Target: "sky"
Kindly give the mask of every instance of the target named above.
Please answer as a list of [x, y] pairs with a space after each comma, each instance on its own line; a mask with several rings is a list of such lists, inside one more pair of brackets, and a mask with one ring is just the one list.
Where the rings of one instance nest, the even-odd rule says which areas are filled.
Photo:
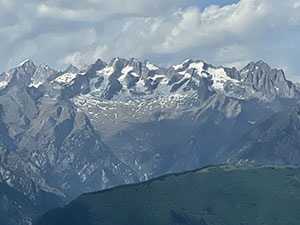
[[0, 72], [6, 71], [28, 58], [34, 61], [37, 65], [44, 63], [58, 70], [62, 70], [70, 64], [80, 67], [84, 65], [93, 63], [99, 58], [107, 62], [114, 57], [130, 58], [134, 57], [140, 60], [148, 60], [158, 65], [167, 66], [178, 64], [188, 58], [202, 60], [216, 66], [220, 65], [241, 68], [251, 61], [263, 60], [272, 66], [284, 70], [288, 79], [300, 82], [300, 0], [163, 0], [28, 0], [0, 0]]

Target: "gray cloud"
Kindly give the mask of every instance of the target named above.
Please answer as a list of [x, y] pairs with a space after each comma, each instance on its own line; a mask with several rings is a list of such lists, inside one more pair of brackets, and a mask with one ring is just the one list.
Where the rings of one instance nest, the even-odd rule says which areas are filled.
[[[168, 65], [178, 63], [187, 58], [202, 59], [212, 64], [234, 66], [240, 67], [250, 61], [262, 59], [268, 62], [273, 66], [285, 69], [289, 78], [300, 80], [298, 59], [300, 55], [299, 39], [300, 35], [300, 0], [257, 0], [225, 1], [220, 5], [209, 5], [207, 0], [113, 0], [108, 1], [98, 0], [88, 0], [84, 1], [74, 0], [51, 0], [46, 1], [36, 0], [0, 0], [0, 51], [1, 55], [0, 66], [2, 71], [14, 66], [26, 58], [30, 58], [39, 63], [46, 63], [55, 68], [62, 69], [71, 63], [79, 66], [91, 63], [100, 58], [107, 61], [114, 57], [149, 59], [160, 65]], [[216, 3], [222, 1], [209, 1]]]

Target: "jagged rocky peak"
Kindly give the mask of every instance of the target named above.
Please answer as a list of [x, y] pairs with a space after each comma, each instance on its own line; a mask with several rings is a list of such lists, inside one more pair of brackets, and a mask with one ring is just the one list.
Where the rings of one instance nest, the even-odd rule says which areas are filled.
[[140, 65], [138, 61], [133, 59], [128, 60], [123, 58], [121, 58], [117, 57], [119, 58], [114, 58], [109, 62], [108, 67], [109, 67], [117, 74], [126, 74], [130, 72], [134, 69], [137, 71], [139, 71]]
[[114, 58], [110, 61], [105, 69], [104, 74], [111, 75], [113, 74], [114, 81], [116, 79], [118, 79], [120, 83], [121, 82], [124, 80], [127, 75], [134, 71], [140, 73], [140, 62], [134, 59], [126, 60], [128, 59], [121, 58], [117, 57], [119, 58]]
[[170, 68], [176, 71], [184, 71], [190, 69], [196, 69], [198, 71], [207, 70], [209, 67], [214, 68], [216, 68], [215, 67], [201, 60], [197, 60], [187, 59], [180, 64], [173, 66]]
[[114, 58], [108, 63], [108, 67], [112, 67], [115, 71], [121, 71], [123, 67], [124, 68], [128, 63], [128, 59], [127, 61], [126, 59], [117, 57], [118, 58]]
[[21, 67], [25, 69], [26, 68], [36, 68], [36, 66], [32, 60], [28, 59], [25, 60], [18, 65], [17, 68]]
[[65, 73], [74, 73], [74, 74], [79, 72], [79, 69], [75, 66], [71, 64], [62, 72]]
[[101, 70], [107, 66], [107, 64], [100, 59], [98, 59], [95, 63], [90, 66], [87, 67], [89, 68], [84, 68], [80, 69], [80, 73], [84, 73], [85, 71], [85, 75], [89, 78], [92, 78], [97, 76], [97, 71]]
[[31, 60], [27, 59], [21, 63], [16, 67], [11, 69], [7, 72], [2, 74], [0, 78], [0, 89], [3, 89], [7, 87], [9, 83], [14, 82], [23, 84], [27, 85], [31, 83], [31, 78], [35, 71], [37, 67], [36, 66]]
[[127, 66], [138, 74], [142, 74], [143, 70], [147, 67], [146, 66], [145, 62], [143, 63], [138, 60], [134, 58], [130, 58], [132, 59], [128, 60], [128, 62]]
[[12, 74], [12, 75], [15, 79], [20, 81], [27, 86], [32, 87], [38, 88], [40, 85], [44, 84], [50, 79], [55, 76], [58, 72], [47, 65], [46, 64], [42, 64], [38, 66], [35, 65], [34, 62], [28, 59], [19, 64], [17, 67], [9, 71], [8, 73]]
[[233, 79], [239, 80], [240, 82], [241, 78], [239, 71], [238, 72], [237, 68], [234, 67], [232, 68], [225, 67], [224, 70], [228, 76], [232, 78]]
[[171, 69], [173, 69], [177, 71], [181, 70], [180, 71], [187, 69], [189, 66], [193, 61], [190, 59], [188, 59], [183, 62], [177, 65], [171, 67]]
[[147, 60], [145, 61], [144, 62], [144, 63], [147, 69], [153, 71], [157, 71], [155, 70], [163, 69], [159, 66], [158, 66]]
[[41, 85], [45, 83], [47, 81], [53, 79], [58, 72], [55, 70], [51, 68], [47, 65], [45, 64], [40, 64], [36, 69], [32, 77], [31, 78], [32, 83], [28, 86], [33, 86], [37, 88]]
[[102, 68], [106, 66], [108, 64], [100, 59], [96, 59], [98, 60], [93, 64], [94, 67], [98, 67]]
[[261, 60], [257, 62], [252, 62], [250, 63], [240, 71], [240, 79], [246, 84], [251, 84], [255, 91], [259, 91], [271, 96], [279, 95], [280, 97], [289, 98], [297, 97], [298, 93], [296, 86], [292, 82], [287, 80], [284, 73], [280, 68], [280, 70], [271, 68], [268, 64]]
[[[78, 89], [83, 94], [87, 94], [91, 92], [101, 98], [111, 99], [112, 97], [126, 99], [130, 99], [142, 96], [148, 97], [167, 96], [175, 94], [187, 95], [196, 94], [203, 89], [224, 94], [231, 97], [242, 99], [246, 99], [255, 98], [268, 101], [277, 96], [287, 98], [298, 96], [298, 88], [291, 82], [287, 81], [282, 70], [273, 69], [266, 63], [261, 60], [257, 62], [252, 62], [239, 71], [235, 68], [217, 67], [200, 60], [187, 59], [180, 64], [168, 68], [160, 67], [148, 61], [140, 61], [134, 58], [126, 59], [118, 57], [113, 59], [108, 63], [98, 59], [95, 63], [80, 69], [80, 70], [71, 64], [65, 71], [58, 72], [43, 64], [37, 67], [28, 59], [10, 72], [12, 77], [20, 77], [23, 84], [37, 88], [41, 85], [47, 83], [50, 89], [56, 85], [56, 89], [63, 89], [73, 86], [66, 92], [71, 92], [73, 97], [77, 95]], [[5, 88], [10, 81], [7, 77], [0, 80], [0, 89]]]
[[[108, 67], [112, 67], [117, 73], [122, 72], [123, 69], [126, 68], [123, 72], [129, 71], [127, 72], [134, 71], [139, 74], [142, 73], [142, 69], [145, 68], [146, 64], [146, 62], [142, 62], [135, 58], [131, 58], [128, 60], [123, 58], [117, 57], [118, 58], [114, 58], [109, 62]], [[155, 66], [152, 63], [153, 67]], [[150, 62], [147, 63], [150, 64]]]
[[254, 65], [253, 66], [257, 68], [258, 70], [258, 68], [264, 70], [270, 70], [271, 68], [267, 63], [262, 60], [258, 60], [260, 61], [249, 63]]
[[137, 65], [141, 63], [138, 59], [134, 58], [130, 58], [129, 60], [124, 59], [129, 62], [128, 63], [128, 64], [133, 65]]
[[17, 74], [17, 78], [21, 78], [25, 76], [28, 77], [28, 76], [32, 76], [37, 67], [36, 66], [31, 60], [27, 59], [21, 63], [15, 68], [9, 71], [9, 73], [13, 73]]
[[260, 61], [250, 63], [240, 71], [241, 75], [241, 79], [245, 80], [245, 81], [249, 80], [253, 82], [256, 79], [264, 78], [264, 77], [277, 80], [282, 80], [286, 81], [286, 79], [283, 71], [281, 70], [276, 69], [272, 69], [268, 64], [261, 60], [258, 60]]

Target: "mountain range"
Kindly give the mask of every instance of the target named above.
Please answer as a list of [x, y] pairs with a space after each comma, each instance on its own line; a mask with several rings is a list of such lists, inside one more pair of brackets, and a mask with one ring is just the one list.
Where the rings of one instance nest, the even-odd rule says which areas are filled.
[[[201, 61], [187, 60], [180, 64], [166, 68], [155, 65], [147, 61], [141, 62], [136, 59], [128, 59], [114, 58], [108, 63], [98, 60], [93, 64], [79, 69], [71, 65], [65, 71], [57, 71], [44, 64], [37, 66], [30, 60], [26, 60], [16, 67], [0, 75], [0, 183], [3, 188], [0, 193], [2, 218], [1, 225], [30, 224], [50, 208], [64, 205], [83, 193], [101, 190], [124, 184], [134, 183], [154, 178], [165, 174], [195, 169], [211, 164], [227, 163], [243, 165], [248, 164], [299, 164], [298, 135], [297, 129], [298, 125], [300, 91], [299, 86], [287, 80], [282, 70], [273, 69], [262, 61], [252, 62], [239, 71], [235, 68], [217, 67]], [[15, 211], [19, 215], [16, 219], [9, 215], [9, 211]]]

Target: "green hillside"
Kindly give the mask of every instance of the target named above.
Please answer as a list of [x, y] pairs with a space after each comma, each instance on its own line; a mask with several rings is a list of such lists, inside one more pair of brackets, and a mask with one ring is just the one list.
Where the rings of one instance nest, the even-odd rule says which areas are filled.
[[300, 223], [300, 168], [292, 167], [277, 167], [269, 166], [241, 168], [231, 166], [207, 167], [197, 171], [170, 175], [138, 184], [119, 187], [104, 191], [82, 195], [64, 208], [52, 210], [45, 215], [38, 221], [37, 225], [171, 225], [289, 225], [295, 225]]

